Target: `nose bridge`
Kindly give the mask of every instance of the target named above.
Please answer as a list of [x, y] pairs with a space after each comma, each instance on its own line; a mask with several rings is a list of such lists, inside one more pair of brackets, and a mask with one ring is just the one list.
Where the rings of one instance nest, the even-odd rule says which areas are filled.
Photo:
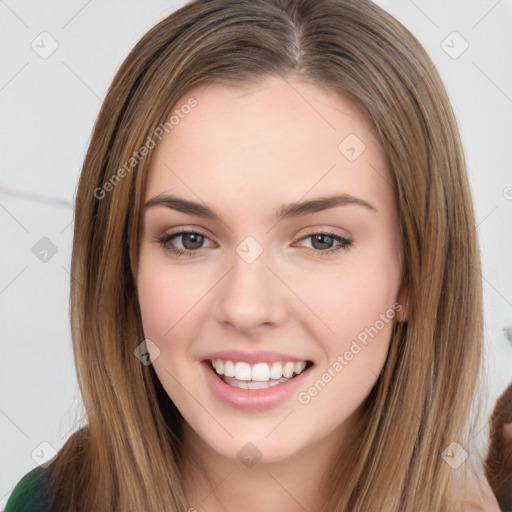
[[268, 263], [267, 253], [256, 239], [252, 237], [247, 237], [237, 246], [232, 259], [232, 269], [225, 278], [218, 306], [219, 321], [230, 323], [239, 330], [248, 330], [261, 324], [278, 322], [279, 318], [279, 313], [282, 309], [279, 284], [272, 273], [267, 267]]

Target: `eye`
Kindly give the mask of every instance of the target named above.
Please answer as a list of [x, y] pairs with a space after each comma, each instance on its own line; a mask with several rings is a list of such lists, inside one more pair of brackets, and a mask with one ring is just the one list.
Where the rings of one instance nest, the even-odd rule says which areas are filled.
[[[183, 230], [178, 232], [163, 235], [155, 239], [161, 246], [164, 250], [175, 254], [179, 256], [185, 255], [190, 256], [197, 254], [202, 247], [201, 247], [205, 240], [209, 240], [209, 238], [199, 232], [191, 230]], [[181, 237], [183, 249], [181, 249], [173, 245], [172, 241]]]
[[[211, 241], [207, 236], [197, 231], [191, 230], [182, 230], [174, 233], [167, 233], [155, 239], [165, 251], [172, 253], [178, 256], [193, 256], [199, 254], [205, 240]], [[332, 232], [320, 232], [318, 233], [312, 233], [302, 238], [301, 240], [311, 239], [313, 244], [312, 251], [315, 255], [319, 255], [324, 256], [335, 252], [341, 249], [348, 250], [352, 245], [352, 240], [349, 239]], [[183, 248], [175, 247], [173, 240], [181, 238], [181, 244]], [[333, 242], [338, 244], [332, 247]]]
[[[318, 233], [312, 233], [302, 238], [301, 240], [311, 239], [313, 247], [313, 253], [323, 256], [333, 253], [341, 249], [348, 250], [352, 245], [352, 240], [332, 232], [322, 232]], [[339, 244], [332, 247], [332, 246], [335, 241]]]

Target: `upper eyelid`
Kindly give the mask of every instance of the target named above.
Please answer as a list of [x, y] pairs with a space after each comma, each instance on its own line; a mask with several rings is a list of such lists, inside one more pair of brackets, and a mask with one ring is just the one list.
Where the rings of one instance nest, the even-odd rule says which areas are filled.
[[209, 239], [210, 241], [214, 241], [208, 234], [204, 233], [201, 229], [197, 228], [176, 228], [176, 230], [170, 231], [169, 232], [165, 231], [163, 232], [161, 236], [164, 237], [168, 236], [172, 237], [184, 234], [198, 234], [204, 237]]
[[[311, 248], [312, 253], [321, 257], [327, 257], [341, 250], [347, 250], [353, 247], [354, 242], [351, 236], [346, 236], [335, 233], [330, 227], [329, 229], [317, 228], [319, 229], [310, 231], [297, 239], [294, 244], [310, 239], [314, 236], [319, 234], [331, 237], [338, 245], [333, 248], [330, 248], [324, 251]], [[179, 228], [171, 233], [167, 233], [155, 238], [155, 241], [160, 243], [166, 250], [175, 253], [179, 256], [186, 254], [192, 256], [194, 255], [199, 256], [202, 251], [209, 247], [203, 247], [195, 249], [189, 250], [185, 248], [184, 249], [165, 247], [173, 238], [182, 236], [186, 234], [198, 234], [217, 245], [209, 236], [205, 235], [198, 230]]]
[[[205, 233], [199, 228], [195, 228], [179, 227], [172, 231], [162, 233], [161, 237], [169, 237], [169, 239], [185, 234], [198, 234], [206, 238], [212, 242], [217, 243], [209, 235]], [[312, 228], [312, 230], [304, 234], [297, 238], [297, 241], [301, 241], [310, 237], [317, 234], [324, 234], [326, 235], [331, 234], [339, 237], [351, 242], [353, 241], [352, 236], [343, 234], [336, 233], [333, 228], [329, 227], [330, 228]]]

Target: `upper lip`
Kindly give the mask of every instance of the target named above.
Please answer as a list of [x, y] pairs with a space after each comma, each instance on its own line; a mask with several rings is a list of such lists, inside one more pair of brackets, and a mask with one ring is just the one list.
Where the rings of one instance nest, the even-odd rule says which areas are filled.
[[247, 352], [235, 349], [233, 350], [226, 350], [213, 352], [205, 356], [203, 360], [211, 360], [220, 359], [225, 361], [230, 360], [236, 362], [246, 362], [250, 364], [254, 364], [260, 362], [277, 362], [282, 361], [286, 362], [289, 361], [293, 362], [310, 361], [309, 359], [294, 356], [287, 354], [274, 351], [267, 351]]

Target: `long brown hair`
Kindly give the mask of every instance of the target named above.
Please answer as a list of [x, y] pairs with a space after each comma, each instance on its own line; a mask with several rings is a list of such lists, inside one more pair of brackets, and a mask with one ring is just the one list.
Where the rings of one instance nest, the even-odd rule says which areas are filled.
[[[181, 466], [181, 431], [183, 418], [161, 386], [151, 365], [142, 365], [133, 352], [144, 338], [135, 284], [141, 229], [141, 207], [151, 155], [132, 160], [192, 85], [211, 82], [235, 85], [248, 85], [266, 76], [295, 77], [349, 98], [369, 120], [390, 162], [398, 205], [403, 246], [403, 289], [408, 291], [407, 322], [396, 322], [386, 366], [364, 405], [364, 421], [356, 433], [351, 455], [337, 453], [325, 481], [325, 511], [442, 512], [458, 508], [464, 483], [464, 464], [455, 470], [442, 454], [455, 442], [468, 451], [472, 430], [468, 423], [482, 351], [482, 308], [479, 255], [471, 196], [456, 121], [437, 70], [421, 45], [398, 21], [368, 0], [196, 0], [177, 10], [145, 34], [120, 67], [107, 94], [93, 132], [77, 188], [71, 275], [71, 318], [74, 354], [87, 423], [69, 438], [48, 470], [56, 511], [187, 511], [192, 506], [187, 502]], [[349, 477], [341, 478], [343, 461], [351, 462]]]

